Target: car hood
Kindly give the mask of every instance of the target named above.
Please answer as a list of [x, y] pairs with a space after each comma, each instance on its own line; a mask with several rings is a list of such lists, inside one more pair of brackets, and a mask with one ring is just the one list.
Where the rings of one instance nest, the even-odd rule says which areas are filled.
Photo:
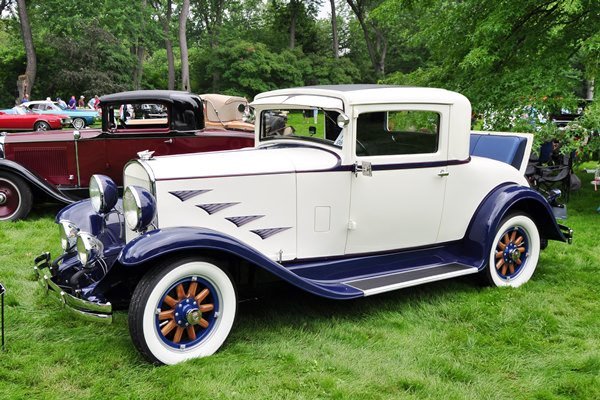
[[[4, 142], [7, 144], [14, 143], [44, 142], [51, 142], [72, 141], [74, 140], [73, 131], [59, 130], [49, 130], [51, 131], [37, 132], [9, 133], [5, 136]], [[94, 129], [86, 130], [81, 130], [81, 139], [87, 139], [95, 137], [101, 134], [101, 129]]]
[[311, 146], [284, 146], [270, 145], [256, 148], [197, 154], [189, 154], [157, 157], [147, 161], [156, 180], [170, 180], [234, 176], [307, 172], [329, 170], [339, 167], [341, 163], [341, 157], [333, 151]]

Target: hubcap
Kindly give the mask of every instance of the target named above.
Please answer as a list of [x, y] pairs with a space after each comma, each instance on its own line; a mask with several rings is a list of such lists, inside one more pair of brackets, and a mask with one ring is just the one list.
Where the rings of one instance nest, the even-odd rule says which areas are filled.
[[15, 186], [9, 180], [0, 179], [0, 220], [8, 219], [12, 216], [18, 211], [20, 204], [20, 196], [19, 192]]
[[528, 245], [526, 232], [519, 228], [514, 228], [514, 229], [507, 231], [502, 237], [497, 244], [495, 256], [496, 260], [496, 269], [499, 275], [505, 279], [511, 279], [519, 273], [527, 259], [528, 255], [527, 250]]

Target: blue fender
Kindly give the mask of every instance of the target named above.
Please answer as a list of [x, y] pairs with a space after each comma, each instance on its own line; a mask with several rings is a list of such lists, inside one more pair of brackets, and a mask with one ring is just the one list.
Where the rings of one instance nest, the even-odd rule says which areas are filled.
[[[113, 247], [119, 245], [122, 247], [125, 245], [124, 237], [124, 224], [122, 215], [122, 199], [118, 200], [112, 212], [101, 214], [96, 213], [92, 206], [90, 199], [85, 199], [71, 204], [61, 209], [57, 214], [54, 221], [58, 223], [62, 220], [66, 220], [76, 225], [81, 231], [89, 233], [97, 237], [103, 241], [104, 245]], [[110, 231], [110, 236], [105, 235]], [[109, 242], [105, 242], [105, 237]]]
[[200, 252], [204, 250], [215, 250], [230, 254], [245, 260], [302, 289], [320, 296], [336, 299], [346, 299], [364, 296], [362, 291], [345, 285], [329, 284], [301, 278], [278, 263], [271, 260], [255, 249], [228, 235], [210, 229], [189, 227], [177, 227], [155, 230], [143, 235], [129, 242], [120, 253], [117, 262], [126, 268], [138, 266], [159, 257], [180, 251], [192, 250]]
[[67, 204], [72, 203], [74, 200], [66, 196], [53, 186], [33, 172], [26, 168], [20, 164], [10, 160], [4, 159], [0, 159], [0, 171], [7, 171], [19, 176], [32, 186], [42, 191], [54, 199]]
[[520, 211], [530, 216], [537, 226], [541, 237], [549, 240], [568, 241], [556, 221], [550, 205], [540, 193], [530, 188], [514, 184], [509, 184], [497, 187], [489, 193], [479, 206], [472, 218], [463, 241], [464, 250], [468, 256], [480, 261], [478, 266], [479, 270], [485, 267], [488, 253], [501, 221], [509, 212]]

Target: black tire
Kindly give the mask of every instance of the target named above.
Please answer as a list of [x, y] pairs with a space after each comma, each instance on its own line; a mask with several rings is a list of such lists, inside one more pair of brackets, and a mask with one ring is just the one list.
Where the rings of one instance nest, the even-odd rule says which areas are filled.
[[0, 171], [0, 220], [14, 221], [20, 219], [25, 218], [31, 210], [33, 198], [30, 186], [20, 177], [12, 173], [4, 171]]
[[500, 223], [489, 250], [486, 268], [481, 272], [484, 282], [492, 286], [503, 287], [518, 287], [525, 283], [532, 277], [538, 262], [541, 249], [541, 240], [536, 224], [528, 215], [517, 213], [506, 216]]
[[[158, 265], [142, 277], [133, 294], [129, 308], [128, 318], [130, 335], [136, 349], [153, 364], [174, 364], [190, 359], [212, 355], [222, 346], [230, 332], [236, 316], [237, 304], [235, 287], [228, 274], [213, 261], [196, 257], [188, 257], [179, 259], [172, 259]], [[205, 290], [207, 294], [201, 297]]]
[[34, 130], [37, 131], [46, 131], [50, 129], [50, 125], [47, 122], [43, 121], [37, 121], [34, 125]]
[[72, 119], [72, 125], [74, 129], [79, 130], [85, 128], [86, 124], [85, 120], [82, 118], [78, 118], [78, 117]]

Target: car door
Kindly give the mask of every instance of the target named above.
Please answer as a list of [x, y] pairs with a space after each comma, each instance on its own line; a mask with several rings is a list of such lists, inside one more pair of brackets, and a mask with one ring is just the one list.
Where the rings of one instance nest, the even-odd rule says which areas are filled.
[[354, 119], [355, 131], [353, 151], [357, 171], [352, 179], [349, 228], [346, 246], [346, 254], [366, 253], [417, 247], [436, 243], [443, 208], [446, 183], [449, 118], [449, 105], [414, 104], [367, 105], [355, 107]]

